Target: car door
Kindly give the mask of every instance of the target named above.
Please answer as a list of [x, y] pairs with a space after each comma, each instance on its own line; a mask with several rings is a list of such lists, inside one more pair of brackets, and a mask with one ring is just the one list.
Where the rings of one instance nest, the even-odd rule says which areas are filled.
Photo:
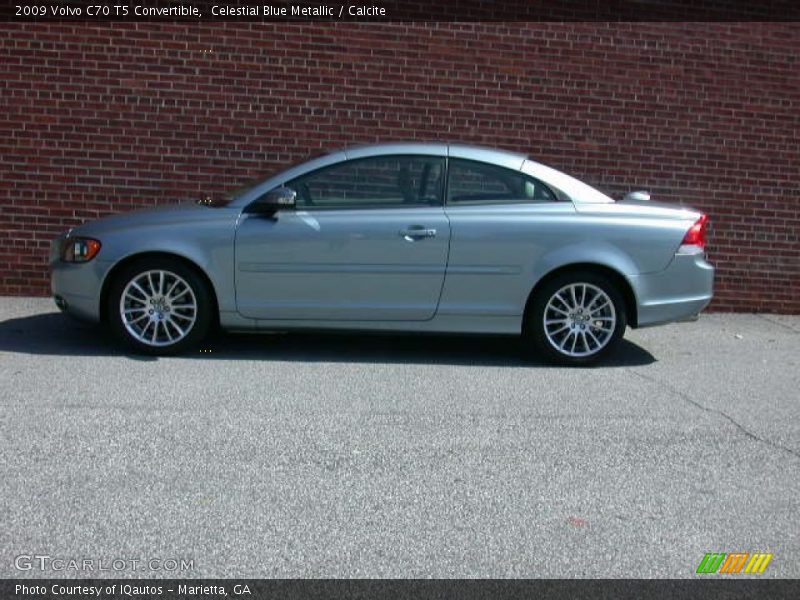
[[442, 206], [444, 159], [438, 156], [386, 155], [346, 161], [322, 168], [285, 183], [297, 193], [297, 206], [292, 210], [281, 210], [273, 218], [244, 213], [237, 229], [235, 258], [237, 309], [245, 317], [269, 320], [423, 321], [434, 317], [441, 292], [448, 255], [450, 228]]
[[561, 199], [555, 191], [539, 180], [515, 168], [452, 156], [449, 160], [446, 211], [451, 227], [451, 239], [446, 280], [436, 317], [469, 317], [513, 318], [517, 324], [534, 280], [533, 267], [544, 254], [563, 244], [563, 232], [569, 223], [574, 222], [575, 210], [571, 202]]

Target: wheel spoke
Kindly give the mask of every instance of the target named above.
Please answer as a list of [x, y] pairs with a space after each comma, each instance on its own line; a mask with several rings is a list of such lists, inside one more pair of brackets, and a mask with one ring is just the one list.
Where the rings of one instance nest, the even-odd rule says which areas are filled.
[[176, 317], [189, 321], [193, 320], [193, 317], [186, 316], [176, 312], [171, 313], [171, 317]]
[[176, 329], [180, 337], [182, 337], [185, 335], [185, 331], [170, 317], [169, 316], [168, 320], [171, 325]]
[[585, 304], [586, 311], [593, 312], [597, 310], [597, 308], [593, 308], [594, 303], [603, 296], [598, 292], [595, 292], [591, 299], [591, 301]]
[[562, 304], [567, 310], [570, 310], [574, 308], [573, 305], [571, 305], [561, 296], [559, 291], [555, 296]]
[[568, 319], [549, 319], [544, 322], [548, 325], [564, 323], [568, 323]]
[[171, 302], [173, 302], [179, 298], [180, 298], [190, 291], [188, 287], [182, 291], [178, 294], [167, 299]]
[[562, 350], [566, 350], [566, 345], [569, 339], [574, 335], [574, 331], [569, 331], [565, 337], [561, 340], [560, 347]]
[[[581, 332], [581, 336], [583, 339], [583, 346], [586, 352], [593, 352], [592, 346], [589, 342], [589, 337], [588, 339], [587, 334], [591, 335], [591, 331], [587, 329]], [[592, 336], [595, 342], [595, 348], [599, 347], [601, 342], [598, 342], [596, 337]]]
[[175, 280], [164, 295], [167, 299], [171, 298], [171, 295], [174, 289], [179, 285], [180, 281], [180, 280], [176, 279]]
[[551, 310], [559, 313], [566, 316], [569, 316], [570, 312], [561, 309], [551, 304], [548, 308], [547, 310]]
[[130, 285], [131, 285], [138, 291], [142, 294], [144, 300], [146, 301], [151, 295], [146, 292], [136, 281], [132, 281]]
[[612, 317], [593, 317], [589, 320], [593, 323], [601, 322], [602, 323], [608, 323], [612, 324], [614, 323], [616, 319]]

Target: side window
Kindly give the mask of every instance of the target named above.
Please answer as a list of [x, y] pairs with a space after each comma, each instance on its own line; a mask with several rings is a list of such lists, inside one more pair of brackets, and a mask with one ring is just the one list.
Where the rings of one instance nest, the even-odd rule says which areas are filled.
[[485, 163], [460, 159], [450, 159], [449, 164], [447, 202], [454, 205], [471, 204], [550, 202], [558, 201], [556, 195], [542, 182], [522, 172]]
[[444, 159], [432, 156], [391, 155], [347, 161], [309, 173], [290, 181], [286, 185], [297, 192], [297, 206], [304, 208], [364, 208], [430, 205], [441, 205], [442, 183], [444, 168]]

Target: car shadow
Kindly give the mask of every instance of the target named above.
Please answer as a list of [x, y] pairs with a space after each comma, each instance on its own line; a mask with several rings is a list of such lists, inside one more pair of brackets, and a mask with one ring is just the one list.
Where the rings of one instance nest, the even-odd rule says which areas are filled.
[[[518, 367], [542, 367], [550, 365], [534, 358], [524, 358], [518, 338], [511, 336], [444, 335], [356, 333], [318, 333], [314, 332], [239, 334], [216, 332], [200, 346], [180, 357], [206, 360], [237, 359], [312, 362], [343, 362], [462, 365]], [[0, 321], [0, 352], [61, 356], [119, 356], [138, 361], [158, 361], [157, 357], [136, 354], [126, 350], [101, 326], [76, 320], [58, 313], [46, 313]], [[624, 339], [615, 353], [602, 363], [602, 367], [621, 367], [647, 365], [657, 361], [648, 351]]]

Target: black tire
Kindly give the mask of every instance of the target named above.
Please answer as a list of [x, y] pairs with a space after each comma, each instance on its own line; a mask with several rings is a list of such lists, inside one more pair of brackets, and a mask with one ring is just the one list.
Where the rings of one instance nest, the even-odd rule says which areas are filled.
[[[571, 271], [555, 277], [536, 290], [527, 310], [523, 327], [523, 344], [526, 350], [534, 353], [552, 363], [569, 366], [585, 366], [597, 363], [613, 352], [623, 336], [627, 325], [626, 306], [623, 296], [611, 280], [602, 274], [590, 271]], [[598, 289], [609, 299], [613, 312], [602, 310], [597, 313], [597, 321], [593, 321], [588, 314], [578, 316], [588, 320], [576, 322], [565, 316], [565, 324], [549, 325], [552, 329], [550, 337], [545, 326], [545, 309], [549, 310], [548, 318], [560, 318], [560, 314], [547, 306], [559, 291], [562, 295], [572, 290], [571, 285], [584, 286], [588, 297]], [[613, 330], [609, 333], [599, 328], [613, 316], [614, 320]], [[563, 351], [555, 346], [559, 341], [570, 347], [573, 339], [577, 342], [572, 354], [567, 346]], [[595, 348], [593, 338], [598, 339], [604, 343]], [[555, 307], [566, 308], [565, 304], [555, 301]], [[562, 333], [552, 333], [563, 327], [569, 328]], [[602, 306], [604, 298], [600, 297], [596, 306]], [[587, 353], [578, 357], [575, 352]]]
[[[214, 306], [210, 289], [206, 282], [195, 270], [179, 259], [167, 257], [146, 257], [125, 266], [116, 276], [111, 284], [107, 300], [107, 313], [109, 326], [117, 338], [136, 352], [151, 355], [174, 355], [196, 346], [208, 333], [214, 321], [212, 313]], [[185, 298], [193, 299], [196, 310], [192, 311], [185, 308], [178, 308], [178, 301], [164, 308], [165, 319], [173, 318], [167, 322], [150, 325], [160, 335], [155, 341], [158, 345], [143, 342], [131, 332], [142, 325], [126, 324], [121, 313], [122, 296], [130, 282], [150, 271], [167, 272], [164, 288], [177, 281], [180, 290], [183, 286], [179, 279], [183, 281], [191, 290], [191, 294], [187, 292], [180, 301], [186, 303]], [[171, 343], [167, 336], [179, 337], [180, 326], [185, 332], [182, 337]], [[150, 305], [142, 301], [142, 310], [148, 312]], [[141, 313], [145, 323], [150, 319]], [[186, 315], [195, 317], [189, 326], [190, 319]], [[140, 310], [136, 304], [127, 305], [137, 307], [133, 310]], [[165, 298], [163, 294], [157, 298]], [[151, 291], [145, 286], [145, 291]]]

